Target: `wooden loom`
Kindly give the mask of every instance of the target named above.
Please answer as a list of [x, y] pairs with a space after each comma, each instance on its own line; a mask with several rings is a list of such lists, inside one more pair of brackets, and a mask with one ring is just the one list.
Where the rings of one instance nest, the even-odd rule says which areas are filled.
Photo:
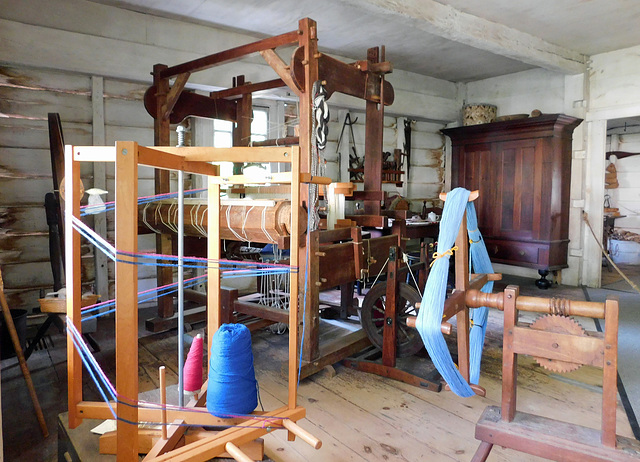
[[[235, 123], [234, 146], [249, 144], [253, 92], [287, 86], [299, 99], [299, 137], [260, 142], [253, 145], [299, 144], [301, 151], [301, 173], [311, 174], [312, 109], [313, 105], [312, 89], [314, 82], [321, 80], [329, 96], [336, 92], [364, 99], [366, 107], [364, 191], [354, 191], [353, 199], [364, 201], [364, 214], [349, 217], [361, 226], [387, 227], [388, 217], [382, 213], [381, 204], [385, 197], [382, 187], [382, 146], [384, 106], [391, 105], [395, 97], [392, 85], [383, 76], [393, 70], [391, 64], [385, 61], [384, 48], [373, 47], [368, 50], [366, 59], [349, 64], [318, 52], [316, 22], [308, 18], [300, 20], [296, 30], [170, 67], [160, 63], [154, 66], [154, 83], [145, 95], [145, 106], [154, 119], [154, 145], [165, 146], [170, 144], [170, 123], [177, 123], [190, 115], [228, 120]], [[353, 229], [316, 232], [310, 236], [309, 273], [305, 315], [302, 378], [361, 350], [369, 344], [366, 334], [360, 331], [344, 336], [340, 341], [321, 345], [319, 338], [319, 291], [341, 285], [344, 310], [351, 308], [354, 281], [368, 274], [362, 270], [378, 271], [388, 254], [390, 246], [399, 245], [404, 234], [398, 227], [397, 236], [369, 242], [365, 252], [360, 230]], [[245, 82], [244, 76], [235, 77], [232, 88], [211, 93], [208, 97], [183, 91], [191, 73], [207, 69], [240, 59], [258, 52], [278, 75], [277, 79], [256, 83]], [[170, 296], [159, 299], [158, 322], [173, 315], [173, 304]], [[159, 170], [156, 174], [156, 193], [168, 192], [169, 175]], [[170, 235], [164, 233], [157, 236], [157, 244], [159, 253], [171, 253]], [[274, 50], [289, 45], [297, 46], [286, 64]], [[325, 270], [335, 256], [348, 256], [348, 264], [336, 271], [335, 265], [329, 270]], [[272, 313], [262, 308], [262, 314], [252, 311], [253, 315], [263, 316], [267, 321], [286, 317], [286, 313]], [[158, 285], [165, 285], [172, 277], [170, 269], [158, 269]], [[309, 209], [308, 191], [306, 187], [300, 190], [300, 205]], [[307, 265], [303, 258], [298, 264], [302, 273]], [[401, 211], [396, 218], [407, 218]], [[153, 323], [147, 322], [148, 329], [153, 329]], [[240, 157], [233, 161], [246, 160]], [[301, 249], [306, 244], [300, 241]]]
[[[137, 252], [138, 227], [137, 182], [139, 164], [167, 170], [178, 170], [206, 175], [209, 179], [209, 202], [211, 210], [220, 210], [220, 184], [243, 184], [248, 180], [241, 175], [228, 178], [219, 178], [217, 167], [208, 163], [242, 158], [254, 162], [282, 162], [291, 164], [291, 172], [280, 176], [279, 182], [291, 185], [291, 201], [298, 204], [301, 181], [300, 168], [300, 149], [296, 147], [214, 149], [210, 148], [151, 148], [139, 146], [134, 142], [118, 142], [115, 147], [87, 147], [67, 146], [65, 156], [68, 185], [65, 207], [67, 279], [67, 314], [71, 323], [81, 332], [81, 300], [80, 235], [72, 229], [72, 217], [80, 217], [80, 163], [84, 161], [115, 162], [116, 208], [116, 250], [133, 254]], [[290, 309], [288, 404], [268, 413], [276, 418], [262, 428], [254, 428], [256, 420], [250, 419], [221, 419], [206, 413], [166, 410], [167, 420], [173, 422], [166, 439], [161, 439], [147, 456], [148, 460], [208, 460], [224, 452], [236, 453], [236, 446], [253, 440], [277, 428], [287, 428], [290, 440], [298, 436], [316, 448], [320, 447], [321, 442], [294, 423], [305, 416], [305, 408], [297, 405], [298, 309]], [[138, 403], [138, 343], [137, 273], [136, 258], [121, 255], [116, 263], [116, 393]], [[68, 403], [70, 428], [76, 428], [84, 418], [109, 419], [113, 416], [107, 403], [84, 401], [82, 393], [82, 361], [72, 342], [68, 340]], [[117, 459], [123, 461], [138, 461], [138, 420], [164, 422], [162, 409], [144, 409], [117, 402], [114, 409], [118, 417], [116, 444]], [[213, 335], [221, 324], [220, 295], [220, 269], [208, 268], [208, 351], [210, 351]], [[195, 442], [176, 448], [185, 430], [185, 425], [230, 427]], [[208, 242], [208, 258], [215, 260], [220, 259], [219, 214], [211, 213], [208, 217], [208, 224], [212, 237]], [[298, 301], [298, 272], [291, 271], [291, 300]], [[297, 232], [291, 235], [292, 261], [297, 261], [299, 244]], [[294, 207], [291, 214], [291, 229], [298, 229], [299, 211]], [[188, 403], [192, 407], [205, 405], [204, 395], [196, 402]]]
[[[464, 299], [469, 306], [486, 306], [504, 310], [503, 371], [502, 402], [500, 408], [493, 406], [486, 407], [476, 426], [476, 438], [482, 441], [471, 462], [482, 462], [486, 460], [494, 444], [553, 460], [583, 462], [640, 461], [640, 443], [636, 440], [616, 435], [618, 323], [618, 299], [608, 299], [605, 303], [601, 303], [519, 296], [519, 288], [509, 285], [503, 293], [487, 294], [476, 291], [469, 292]], [[603, 368], [601, 431], [522, 412], [516, 410], [517, 359], [519, 354], [531, 355], [545, 368], [561, 372], [575, 369], [584, 364]], [[605, 320], [604, 333], [586, 332], [568, 316], [581, 316]], [[518, 310], [548, 314], [529, 325], [518, 323]]]

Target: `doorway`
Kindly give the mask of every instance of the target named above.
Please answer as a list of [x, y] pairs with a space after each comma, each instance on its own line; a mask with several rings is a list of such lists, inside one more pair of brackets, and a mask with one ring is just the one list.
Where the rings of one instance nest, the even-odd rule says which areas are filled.
[[[640, 182], [636, 181], [640, 173], [640, 117], [625, 117], [607, 120], [605, 167], [605, 188], [603, 200], [604, 209], [603, 226], [603, 244], [614, 263], [626, 276], [637, 284], [640, 283]], [[601, 287], [618, 290], [634, 290], [605, 258], [601, 275]]]

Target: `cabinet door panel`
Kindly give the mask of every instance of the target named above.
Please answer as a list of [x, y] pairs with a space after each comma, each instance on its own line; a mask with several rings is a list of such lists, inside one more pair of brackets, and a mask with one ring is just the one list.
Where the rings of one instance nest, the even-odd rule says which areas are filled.
[[452, 177], [453, 181], [453, 187], [461, 186], [471, 191], [476, 190], [480, 190], [480, 195], [475, 204], [480, 230], [485, 235], [491, 235], [494, 231], [493, 221], [495, 193], [495, 183], [493, 171], [494, 165], [492, 158], [493, 154], [491, 150], [491, 146], [487, 144], [478, 144], [476, 145], [467, 145], [464, 150], [454, 151], [453, 162], [454, 164]]
[[496, 225], [497, 231], [496, 235], [513, 238], [524, 239], [532, 239], [534, 224], [533, 214], [537, 194], [535, 170], [536, 160], [536, 150], [535, 141], [525, 140], [517, 142], [501, 143], [497, 145], [496, 159], [499, 159], [499, 181], [497, 181], [498, 199], [495, 203]]

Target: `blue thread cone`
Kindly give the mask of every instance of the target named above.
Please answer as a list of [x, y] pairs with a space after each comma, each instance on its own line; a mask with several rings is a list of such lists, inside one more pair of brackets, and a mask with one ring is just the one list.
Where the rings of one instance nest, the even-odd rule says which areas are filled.
[[207, 410], [212, 414], [218, 417], [223, 417], [242, 414], [248, 414], [254, 411], [258, 404], [257, 393], [257, 383], [254, 369], [250, 330], [243, 324], [223, 324], [213, 336], [210, 361], [210, 368], [207, 392]]

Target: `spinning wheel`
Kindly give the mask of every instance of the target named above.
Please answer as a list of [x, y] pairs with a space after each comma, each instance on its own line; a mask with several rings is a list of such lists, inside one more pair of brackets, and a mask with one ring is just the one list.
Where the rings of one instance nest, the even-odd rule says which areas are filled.
[[[417, 353], [423, 347], [423, 343], [417, 330], [407, 326], [406, 320], [408, 316], [417, 316], [415, 305], [421, 301], [421, 296], [417, 290], [405, 283], [399, 283], [399, 298], [397, 306], [397, 357], [406, 357]], [[383, 349], [383, 333], [385, 321], [386, 283], [378, 283], [365, 296], [360, 313], [360, 321], [364, 330], [374, 346]]]

